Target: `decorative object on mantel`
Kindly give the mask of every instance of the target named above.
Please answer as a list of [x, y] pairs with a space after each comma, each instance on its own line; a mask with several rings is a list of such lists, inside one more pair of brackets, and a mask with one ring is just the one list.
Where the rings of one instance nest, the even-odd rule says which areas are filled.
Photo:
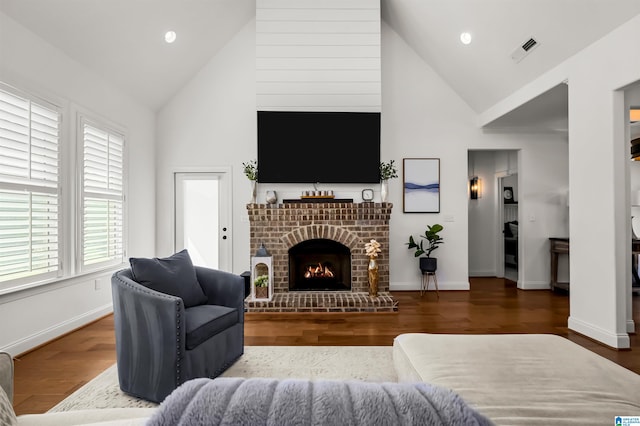
[[256, 204], [257, 188], [257, 184], [258, 172], [257, 163], [254, 159], [250, 161], [242, 164], [244, 168], [244, 173], [247, 178], [251, 181], [251, 197], [250, 204]]
[[394, 160], [390, 160], [388, 163], [382, 162], [380, 164], [381, 194], [381, 202], [386, 202], [388, 197], [388, 180], [394, 178], [398, 177], [396, 168], [394, 164]]
[[[433, 258], [429, 255], [435, 250], [444, 242], [442, 237], [438, 233], [443, 230], [443, 226], [439, 224], [435, 224], [432, 226], [427, 225], [427, 229], [423, 235], [419, 236], [428, 241], [428, 245], [425, 249], [423, 240], [421, 240], [419, 244], [415, 242], [413, 236], [409, 235], [408, 250], [415, 249], [414, 256], [420, 258], [420, 269], [423, 273], [430, 272], [435, 272], [437, 269], [437, 258]], [[426, 257], [419, 257], [423, 255], [426, 254]]]
[[315, 190], [313, 191], [303, 191], [301, 195], [301, 199], [331, 199], [335, 198], [333, 191], [334, 190], [325, 190], [321, 191], [319, 190]]
[[374, 197], [374, 193], [373, 189], [363, 189], [362, 192], [362, 200], [365, 202], [372, 202]]
[[319, 190], [318, 187], [319, 182], [313, 184], [314, 190], [310, 191], [302, 191], [301, 195], [301, 199], [331, 199], [335, 198], [333, 190]]
[[259, 248], [251, 259], [251, 281], [253, 284], [251, 290], [251, 300], [271, 300], [273, 292], [273, 280], [272, 257], [268, 252], [262, 242]]
[[277, 201], [277, 195], [276, 191], [272, 190], [267, 190], [266, 193], [266, 200], [267, 204], [275, 204]]
[[365, 252], [369, 258], [368, 270], [369, 290], [369, 295], [373, 297], [377, 297], [378, 295], [379, 270], [377, 262], [377, 255], [381, 252], [380, 245], [375, 239], [371, 239], [371, 241], [365, 244]]
[[403, 187], [403, 208], [404, 213], [440, 213], [440, 193], [439, 189], [440, 177], [440, 162], [439, 158], [403, 158], [403, 178], [404, 182]]

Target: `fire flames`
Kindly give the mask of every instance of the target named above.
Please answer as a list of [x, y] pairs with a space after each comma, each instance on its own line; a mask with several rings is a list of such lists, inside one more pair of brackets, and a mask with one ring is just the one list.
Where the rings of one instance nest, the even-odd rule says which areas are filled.
[[308, 279], [311, 278], [333, 278], [335, 275], [328, 266], [324, 266], [320, 263], [318, 263], [317, 266], [312, 265], [308, 266], [307, 270], [305, 272], [304, 277]]

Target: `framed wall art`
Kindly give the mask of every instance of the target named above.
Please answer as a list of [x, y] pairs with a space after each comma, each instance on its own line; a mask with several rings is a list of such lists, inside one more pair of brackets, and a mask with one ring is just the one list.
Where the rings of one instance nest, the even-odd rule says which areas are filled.
[[403, 158], [403, 209], [404, 213], [440, 213], [440, 158]]

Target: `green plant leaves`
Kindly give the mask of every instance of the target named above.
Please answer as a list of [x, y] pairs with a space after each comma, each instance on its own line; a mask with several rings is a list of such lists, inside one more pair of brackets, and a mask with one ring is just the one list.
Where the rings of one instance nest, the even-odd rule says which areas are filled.
[[426, 257], [430, 257], [431, 253], [439, 247], [444, 241], [442, 237], [438, 233], [444, 229], [442, 225], [438, 224], [435, 224], [431, 226], [427, 225], [427, 229], [424, 234], [419, 236], [428, 241], [428, 245], [425, 250], [423, 243], [425, 242], [421, 240], [419, 245], [416, 243], [413, 236], [409, 236], [408, 249], [415, 249], [414, 257], [418, 257], [426, 253]]

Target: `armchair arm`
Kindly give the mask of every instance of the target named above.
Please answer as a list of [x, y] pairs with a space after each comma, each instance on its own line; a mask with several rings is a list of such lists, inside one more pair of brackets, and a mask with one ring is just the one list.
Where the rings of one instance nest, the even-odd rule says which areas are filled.
[[219, 305], [236, 308], [240, 314], [240, 322], [244, 322], [244, 278], [238, 275], [223, 271], [195, 266], [197, 278], [208, 299], [209, 303]]
[[177, 386], [182, 383], [180, 362], [184, 355], [185, 347], [184, 304], [181, 298], [152, 290], [134, 281], [130, 269], [117, 271], [112, 277], [112, 291], [116, 340], [116, 347], [120, 386], [125, 392], [148, 399], [150, 394], [156, 396], [155, 401], [160, 401]]

